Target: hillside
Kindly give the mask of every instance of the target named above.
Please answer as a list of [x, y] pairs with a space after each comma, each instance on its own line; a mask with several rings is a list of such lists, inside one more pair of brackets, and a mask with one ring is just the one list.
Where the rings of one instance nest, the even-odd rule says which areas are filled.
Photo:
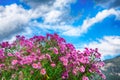
[[106, 64], [104, 68], [102, 68], [102, 69], [105, 74], [107, 78], [106, 80], [120, 80], [120, 56], [118, 56], [112, 59], [106, 60], [104, 61]]

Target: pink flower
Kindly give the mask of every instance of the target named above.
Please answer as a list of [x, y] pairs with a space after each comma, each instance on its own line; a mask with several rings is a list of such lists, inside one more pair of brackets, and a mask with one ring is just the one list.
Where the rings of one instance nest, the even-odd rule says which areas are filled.
[[[47, 36], [46, 37], [42, 36], [34, 36], [33, 38], [27, 39], [23, 36], [17, 36], [17, 39], [11, 44], [10, 44], [7, 42], [0, 43], [0, 60], [1, 64], [0, 65], [0, 69], [5, 69], [6, 71], [6, 64], [7, 63], [3, 64], [6, 60], [6, 59], [11, 62], [10, 65], [7, 66], [9, 70], [10, 69], [14, 69], [18, 70], [19, 69], [19, 65], [23, 68], [28, 68], [26, 67], [31, 66], [33, 70], [30, 71], [31, 76], [34, 72], [34, 70], [39, 70], [39, 73], [44, 76], [44, 74], [47, 78], [49, 76], [46, 76], [47, 72], [47, 69], [45, 65], [49, 65], [48, 68], [57, 68], [63, 69], [62, 74], [61, 73], [61, 72], [54, 76], [55, 77], [59, 75], [61, 75], [61, 78], [65, 80], [67, 79], [71, 79], [73, 77], [71, 76], [72, 74], [74, 78], [77, 75], [81, 75], [81, 80], [89, 80], [87, 73], [95, 73], [101, 76], [101, 78], [106, 79], [105, 75], [102, 72], [100, 68], [104, 66], [104, 62], [102, 62], [100, 58], [101, 56], [101, 55], [98, 51], [98, 49], [93, 49], [85, 48], [85, 50], [81, 52], [81, 51], [75, 49], [75, 47], [70, 43], [66, 43], [65, 40], [58, 35], [56, 34], [47, 34]], [[14, 48], [15, 46], [15, 48], [13, 52], [15, 54], [9, 53], [11, 52], [6, 51], [6, 47], [7, 48], [11, 50]], [[55, 73], [54, 71], [53, 74]], [[18, 46], [18, 50], [17, 48]], [[8, 55], [5, 55], [6, 54]]]
[[6, 54], [10, 57], [14, 55], [11, 53]]
[[86, 62], [88, 65], [89, 61], [89, 58], [88, 57], [84, 57], [85, 64]]
[[55, 54], [58, 54], [58, 49], [54, 47], [54, 49], [53, 49]]
[[72, 73], [75, 75], [77, 75], [77, 69], [73, 69]]
[[20, 58], [21, 58], [21, 56], [20, 52], [16, 52], [15, 55], [15, 57]]
[[39, 60], [42, 60], [46, 58], [46, 56], [42, 54], [39, 58], [38, 56]]
[[69, 71], [64, 71], [66, 72], [62, 73], [62, 79], [67, 79], [69, 77], [68, 72]]
[[43, 75], [47, 74], [46, 73], [46, 71], [43, 67], [43, 69], [41, 69], [40, 73]]
[[34, 63], [32, 65], [33, 68], [37, 69], [39, 67], [38, 64]]
[[92, 71], [93, 70], [89, 69], [89, 72], [92, 73]]
[[17, 60], [13, 60], [12, 63], [12, 65], [15, 65], [19, 62]]
[[83, 75], [82, 80], [88, 80], [90, 79], [86, 76], [84, 76]]
[[66, 66], [68, 65], [68, 60], [66, 58], [63, 62], [63, 65]]
[[52, 57], [48, 54], [46, 54], [46, 57], [49, 59]]
[[68, 60], [64, 57], [60, 57], [60, 61], [62, 61], [64, 66], [67, 66], [68, 64]]
[[79, 72], [85, 72], [85, 70], [84, 66], [81, 66], [79, 70], [81, 71]]
[[9, 43], [7, 42], [3, 42], [0, 44], [2, 48], [9, 47]]
[[88, 48], [85, 48], [85, 49], [84, 53], [88, 56], [92, 55], [91, 54], [91, 53]]
[[24, 41], [21, 40], [20, 43], [21, 46], [24, 46]]
[[31, 69], [30, 74], [33, 74], [35, 72], [32, 70]]
[[51, 66], [54, 67], [57, 65], [55, 63], [51, 63]]
[[40, 56], [41, 52], [38, 48], [37, 53], [38, 54], [39, 54]]
[[101, 74], [101, 77], [105, 80], [106, 78], [107, 77], [103, 74]]
[[102, 67], [106, 64], [105, 63], [101, 61], [100, 63], [99, 61], [99, 66]]
[[46, 56], [50, 61], [51, 63], [52, 61], [51, 56], [48, 54], [46, 54]]
[[42, 66], [40, 62], [38, 62], [38, 68], [39, 70]]
[[2, 49], [0, 49], [0, 59], [6, 58], [5, 57], [4, 50]]
[[79, 59], [80, 62], [84, 64], [85, 62], [84, 57], [83, 57]]
[[64, 53], [64, 52], [67, 48], [65, 44], [58, 44], [60, 48], [60, 52], [63, 53]]
[[97, 52], [95, 55], [96, 58], [100, 58], [101, 56], [101, 54]]
[[0, 64], [0, 68], [4, 67], [6, 65], [4, 64]]

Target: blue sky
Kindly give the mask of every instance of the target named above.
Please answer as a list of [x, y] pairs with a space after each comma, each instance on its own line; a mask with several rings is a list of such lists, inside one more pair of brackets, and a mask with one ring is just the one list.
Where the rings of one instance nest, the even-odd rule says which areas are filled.
[[44, 35], [47, 33], [58, 33], [60, 36], [65, 38], [67, 42], [72, 43], [75, 45], [76, 49], [84, 50], [82, 49], [85, 47], [94, 48], [98, 48], [102, 55], [102, 59], [107, 59], [120, 55], [120, 1], [118, 0], [0, 0], [0, 42], [5, 41], [11, 41], [15, 40], [15, 36], [19, 34], [22, 35], [26, 36], [27, 38], [31, 37], [35, 35]]

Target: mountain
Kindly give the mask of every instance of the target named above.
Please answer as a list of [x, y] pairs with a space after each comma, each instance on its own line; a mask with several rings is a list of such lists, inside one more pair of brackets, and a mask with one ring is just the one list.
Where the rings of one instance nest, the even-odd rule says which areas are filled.
[[104, 61], [105, 63], [105, 65], [102, 69], [102, 70], [106, 76], [106, 80], [120, 80], [120, 56], [118, 56], [112, 59], [109, 59]]

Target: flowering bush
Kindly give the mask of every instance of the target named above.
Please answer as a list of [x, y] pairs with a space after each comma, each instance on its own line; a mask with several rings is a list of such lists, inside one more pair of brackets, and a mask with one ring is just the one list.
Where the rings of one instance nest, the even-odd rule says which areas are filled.
[[2, 42], [0, 45], [0, 80], [2, 79], [9, 80], [89, 80], [94, 78], [94, 74], [95, 75], [99, 74], [97, 75], [101, 76], [101, 79], [105, 79], [105, 75], [101, 72], [100, 68], [104, 66], [104, 61], [103, 63], [100, 59], [101, 55], [98, 51], [97, 49], [92, 49], [84, 48], [86, 49], [82, 52], [79, 52], [81, 51], [75, 49], [75, 47], [71, 44], [66, 42], [63, 38], [59, 37], [59, 35], [55, 34], [48, 34], [44, 37], [45, 36], [34, 36], [33, 38], [27, 39], [23, 36], [16, 36], [16, 40], [14, 42], [10, 43], [6, 42]]

